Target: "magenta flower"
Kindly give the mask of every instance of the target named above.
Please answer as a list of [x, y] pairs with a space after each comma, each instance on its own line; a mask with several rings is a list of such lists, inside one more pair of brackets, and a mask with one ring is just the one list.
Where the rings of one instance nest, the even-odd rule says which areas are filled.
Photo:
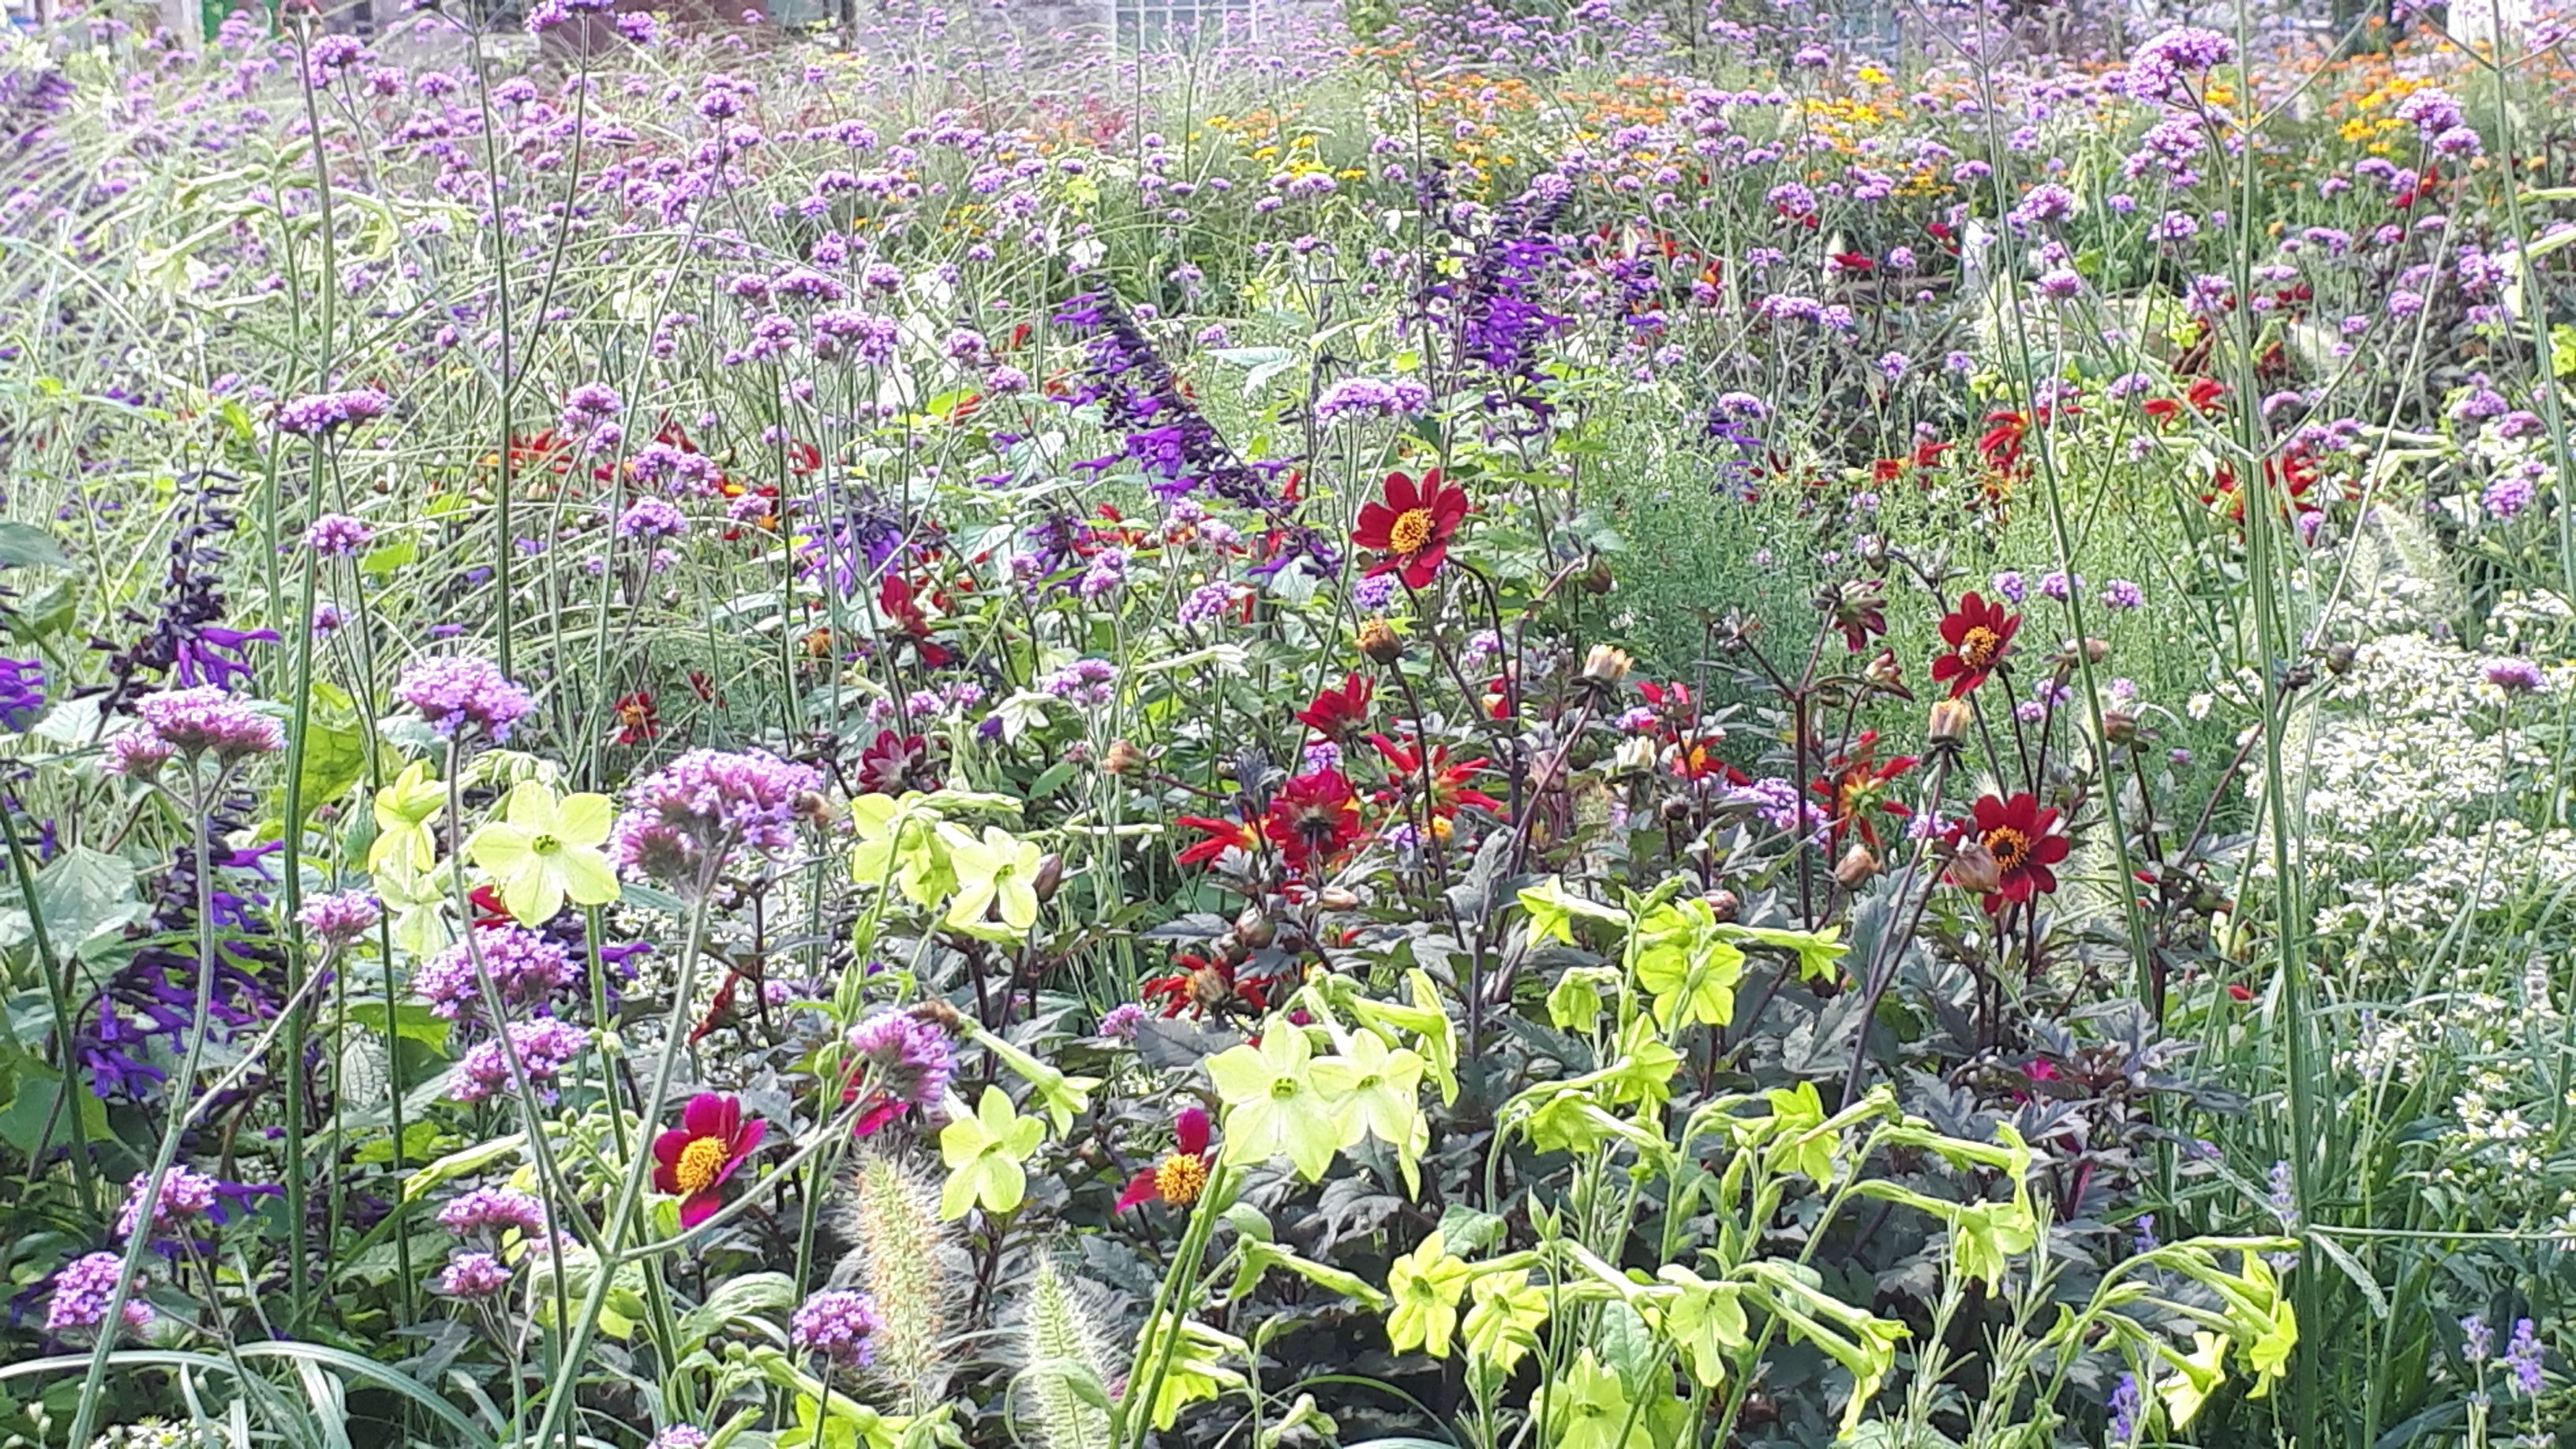
[[656, 1191], [679, 1196], [681, 1226], [693, 1228], [715, 1214], [722, 1202], [721, 1188], [764, 1139], [767, 1124], [759, 1119], [744, 1120], [738, 1098], [701, 1092], [684, 1109], [681, 1126], [660, 1133], [654, 1145]]

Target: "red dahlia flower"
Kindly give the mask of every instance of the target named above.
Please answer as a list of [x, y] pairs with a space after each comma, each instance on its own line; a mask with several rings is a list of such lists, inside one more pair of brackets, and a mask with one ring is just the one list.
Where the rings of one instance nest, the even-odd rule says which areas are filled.
[[1205, 1110], [1194, 1105], [1178, 1113], [1175, 1126], [1177, 1149], [1154, 1167], [1139, 1172], [1119, 1198], [1115, 1209], [1122, 1212], [1150, 1201], [1161, 1201], [1175, 1208], [1187, 1208], [1196, 1202], [1206, 1187], [1210, 1166], [1210, 1120]]
[[1919, 762], [1915, 756], [1898, 756], [1881, 763], [1874, 756], [1878, 733], [1869, 729], [1858, 736], [1849, 752], [1828, 763], [1837, 773], [1813, 781], [1812, 789], [1831, 803], [1832, 845], [1838, 854], [1847, 831], [1855, 828], [1872, 851], [1880, 848], [1881, 841], [1870, 811], [1874, 809], [1899, 819], [1910, 818], [1911, 808], [1886, 796], [1885, 787]]
[[622, 696], [613, 707], [617, 724], [612, 737], [615, 744], [633, 746], [647, 743], [659, 736], [658, 712], [654, 698], [650, 693], [638, 691]]
[[1372, 683], [1351, 672], [1340, 687], [1326, 687], [1319, 691], [1310, 705], [1294, 716], [1324, 738], [1338, 742], [1343, 740], [1367, 719], [1373, 688]]
[[1399, 786], [1406, 788], [1422, 784], [1428, 774], [1431, 813], [1438, 821], [1453, 818], [1462, 806], [1499, 814], [1501, 802], [1470, 787], [1468, 782], [1489, 763], [1483, 757], [1451, 764], [1446, 745], [1432, 745], [1427, 763], [1416, 740], [1408, 739], [1400, 745], [1381, 734], [1370, 735], [1369, 741], [1392, 768]]
[[1238, 1012], [1256, 1016], [1268, 1010], [1267, 988], [1276, 983], [1276, 976], [1243, 976], [1232, 964], [1185, 952], [1174, 959], [1174, 972], [1140, 982], [1140, 999], [1161, 1001], [1161, 1015], [1173, 1019], [1188, 1011], [1195, 1020], [1214, 1010], [1221, 1015]]
[[1363, 505], [1351, 537], [1356, 545], [1383, 554], [1368, 570], [1370, 577], [1400, 569], [1403, 583], [1416, 590], [1428, 585], [1444, 562], [1448, 545], [1470, 508], [1465, 490], [1445, 483], [1437, 468], [1426, 473], [1419, 483], [1403, 472], [1391, 472], [1384, 481], [1382, 498]]
[[1279, 849], [1291, 870], [1305, 871], [1312, 864], [1327, 862], [1348, 850], [1361, 836], [1359, 805], [1350, 781], [1339, 770], [1323, 769], [1293, 778], [1273, 797], [1263, 822], [1264, 835]]
[[1982, 904], [1987, 913], [1999, 915], [2007, 905], [2027, 902], [2036, 894], [2054, 893], [2058, 883], [2050, 867], [2066, 858], [2070, 847], [2065, 837], [2054, 832], [2059, 811], [2040, 808], [2033, 794], [2020, 791], [2007, 799], [1992, 795], [1981, 797], [1972, 808], [1972, 821], [1962, 832], [1973, 837], [1993, 860], [1995, 887], [1983, 895]]
[[692, 1228], [714, 1214], [722, 1203], [721, 1188], [764, 1139], [767, 1124], [759, 1119], [744, 1121], [739, 1098], [701, 1092], [684, 1109], [681, 1127], [661, 1132], [654, 1145], [656, 1191], [680, 1196], [680, 1223]]
[[2020, 615], [2009, 613], [2000, 601], [1987, 601], [1974, 591], [1965, 595], [1957, 609], [1942, 619], [1939, 632], [1949, 651], [1934, 659], [1930, 670], [1933, 682], [1950, 684], [1950, 698], [1957, 699], [1979, 686], [2009, 653], [2010, 644], [2021, 622]]
[[1177, 860], [1184, 865], [1216, 865], [1228, 850], [1239, 850], [1249, 855], [1258, 849], [1261, 837], [1249, 822], [1219, 817], [1179, 816], [1176, 824], [1200, 832], [1206, 837], [1181, 852]]

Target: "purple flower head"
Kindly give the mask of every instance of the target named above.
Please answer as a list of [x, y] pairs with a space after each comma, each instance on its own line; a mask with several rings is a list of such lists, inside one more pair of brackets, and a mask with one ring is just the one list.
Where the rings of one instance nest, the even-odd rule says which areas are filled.
[[472, 1300], [491, 1298], [504, 1289], [511, 1280], [512, 1273], [494, 1254], [475, 1251], [458, 1254], [450, 1260], [437, 1279], [434, 1290], [444, 1296]]
[[623, 873], [696, 890], [713, 870], [748, 853], [780, 853], [794, 846], [797, 814], [823, 783], [818, 772], [759, 751], [731, 753], [700, 749], [685, 754], [634, 786], [609, 846]]
[[2141, 607], [2145, 601], [2141, 587], [2131, 580], [2114, 578], [2105, 582], [2101, 592], [2101, 602], [2106, 608], [2123, 610]]
[[2491, 1357], [2493, 1349], [2493, 1332], [2480, 1316], [2471, 1315], [2461, 1319], [2459, 1324], [2462, 1335], [2462, 1358], [2470, 1364], [2482, 1364]]
[[505, 743], [513, 726], [536, 709], [532, 697], [488, 660], [471, 656], [443, 656], [415, 660], [404, 672], [394, 690], [397, 699], [419, 711], [438, 736], [452, 738], [468, 727], [481, 729], [494, 743]]
[[342, 428], [357, 426], [384, 416], [391, 409], [391, 398], [372, 387], [310, 395], [278, 405], [273, 420], [279, 430], [293, 435], [317, 438]]
[[934, 1108], [945, 1096], [954, 1070], [953, 1050], [947, 1031], [936, 1023], [901, 1010], [885, 1008], [852, 1027], [846, 1040], [859, 1065], [866, 1069], [868, 1086], [885, 1098], [882, 1103], [862, 1117], [862, 1134], [899, 1114], [906, 1107]]
[[2529, 659], [2518, 657], [2505, 657], [2488, 661], [2482, 673], [2489, 684], [2509, 695], [2534, 693], [2544, 688], [2546, 680], [2539, 666]]
[[648, 496], [639, 499], [629, 506], [614, 525], [617, 537], [657, 540], [675, 537], [686, 531], [686, 519], [675, 505], [660, 497]]
[[2022, 574], [2016, 570], [2006, 570], [1993, 575], [1990, 581], [1993, 590], [2015, 604], [2024, 602], [2028, 593], [2028, 586]]
[[591, 434], [624, 411], [622, 399], [616, 391], [601, 383], [586, 383], [575, 387], [566, 396], [561, 417], [562, 424], [566, 432], [582, 435]]
[[2518, 1391], [2526, 1397], [2538, 1397], [2544, 1386], [2544, 1351], [2538, 1339], [2534, 1320], [2525, 1316], [2516, 1321], [2503, 1361], [2511, 1372]]
[[147, 730], [178, 754], [192, 757], [209, 754], [226, 764], [255, 755], [273, 752], [283, 747], [283, 732], [277, 720], [256, 711], [209, 685], [152, 694], [136, 702], [136, 712]]
[[[541, 1100], [551, 1104], [555, 1095], [548, 1084], [591, 1044], [588, 1031], [550, 1016], [507, 1024], [506, 1031], [511, 1054], [516, 1054], [521, 1069]], [[459, 1103], [476, 1103], [513, 1088], [509, 1059], [498, 1038], [477, 1042], [459, 1062], [448, 1094]]]
[[2528, 473], [2517, 470], [2500, 473], [2490, 480], [2482, 492], [2482, 504], [2490, 516], [2500, 521], [2514, 518], [2527, 509], [2536, 497], [2536, 480]]
[[354, 890], [317, 895], [307, 899], [297, 917], [298, 922], [328, 945], [344, 947], [364, 938], [382, 919], [381, 903], [369, 892]]
[[499, 1233], [513, 1229], [530, 1236], [543, 1230], [545, 1217], [542, 1203], [534, 1196], [503, 1188], [476, 1188], [458, 1196], [442, 1208], [436, 1217], [443, 1227], [462, 1238], [477, 1232]]
[[881, 1326], [881, 1320], [868, 1296], [852, 1290], [828, 1290], [814, 1295], [796, 1310], [791, 1319], [791, 1340], [796, 1347], [817, 1355], [846, 1370], [871, 1364], [874, 1354], [873, 1336]]
[[414, 970], [412, 989], [430, 1003], [433, 1013], [447, 1020], [477, 1020], [482, 999], [474, 968], [477, 955], [502, 1000], [509, 1005], [538, 1004], [571, 982], [576, 974], [570, 955], [556, 941], [516, 925], [476, 927], [468, 939], [459, 940]]
[[1313, 409], [1317, 423], [1329, 423], [1345, 415], [1382, 418], [1410, 417], [1420, 414], [1431, 400], [1427, 386], [1413, 379], [1382, 380], [1355, 376], [1334, 384], [1318, 398]]
[[2072, 577], [2063, 571], [2052, 570], [2043, 575], [2039, 584], [2039, 592], [2045, 597], [2053, 601], [2066, 602], [2083, 586], [2080, 576]]
[[1133, 1042], [1140, 1034], [1148, 1018], [1147, 1010], [1137, 1002], [1126, 1002], [1112, 1008], [1102, 1016], [1099, 1026], [1099, 1036], [1106, 1040]]
[[1118, 676], [1117, 666], [1106, 660], [1086, 657], [1036, 680], [1039, 691], [1082, 708], [1101, 708], [1113, 697]]
[[373, 543], [374, 533], [363, 521], [348, 515], [335, 513], [322, 515], [310, 525], [304, 535], [304, 544], [322, 558], [344, 559], [353, 557], [367, 549]]
[[106, 774], [147, 782], [155, 778], [162, 767], [177, 754], [175, 749], [149, 729], [137, 728], [122, 732], [108, 740], [101, 768]]
[[2415, 126], [2422, 137], [2428, 140], [2464, 123], [2465, 115], [2460, 102], [2446, 91], [2431, 86], [2408, 93], [2393, 110], [2396, 119]]
[[665, 1429], [652, 1441], [648, 1449], [706, 1449], [709, 1439], [705, 1432], [694, 1427], [682, 1425]]
[[[167, 1175], [153, 1204], [149, 1236], [157, 1239], [168, 1236], [182, 1222], [211, 1213], [217, 1207], [219, 1183], [215, 1178], [175, 1164]], [[117, 1231], [120, 1238], [133, 1235], [141, 1215], [143, 1198], [150, 1183], [149, 1174], [138, 1174], [129, 1184], [129, 1195], [119, 1215]]]
[[2135, 1373], [2123, 1373], [2107, 1405], [2111, 1414], [2110, 1435], [2112, 1445], [2125, 1447], [2134, 1441], [2142, 1424], [2143, 1395]]
[[[47, 1332], [57, 1334], [73, 1329], [95, 1329], [104, 1323], [122, 1270], [122, 1261], [116, 1253], [95, 1252], [74, 1260], [56, 1275], [44, 1325]], [[149, 1327], [156, 1316], [149, 1304], [130, 1295], [121, 1316], [128, 1329], [139, 1333]]]

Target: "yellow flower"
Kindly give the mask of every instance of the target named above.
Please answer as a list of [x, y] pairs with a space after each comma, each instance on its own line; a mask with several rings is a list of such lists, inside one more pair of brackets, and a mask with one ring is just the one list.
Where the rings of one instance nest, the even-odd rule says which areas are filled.
[[425, 871], [436, 861], [435, 840], [430, 827], [445, 810], [445, 785], [430, 777], [427, 761], [414, 761], [394, 782], [375, 793], [373, 811], [379, 834], [367, 857], [370, 871], [380, 870], [393, 861], [408, 865], [414, 872]]
[[466, 852], [476, 866], [496, 878], [510, 914], [526, 926], [540, 925], [561, 910], [567, 897], [582, 906], [607, 904], [620, 894], [614, 873], [600, 847], [609, 838], [612, 804], [604, 794], [576, 794], [559, 798], [543, 783], [529, 779], [516, 785], [507, 799], [504, 820], [487, 823], [466, 841]]

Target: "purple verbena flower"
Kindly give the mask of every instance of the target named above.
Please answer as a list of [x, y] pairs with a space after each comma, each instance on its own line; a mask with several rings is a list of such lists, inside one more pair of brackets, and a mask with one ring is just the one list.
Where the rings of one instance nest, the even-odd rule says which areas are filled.
[[278, 720], [256, 711], [211, 684], [149, 695], [136, 702], [136, 714], [152, 734], [178, 754], [192, 757], [209, 754], [226, 764], [255, 755], [273, 752], [283, 747], [283, 733]]
[[374, 540], [373, 530], [361, 520], [345, 514], [332, 513], [316, 518], [303, 535], [304, 544], [320, 557], [332, 559], [351, 558], [367, 549]]
[[504, 676], [491, 661], [471, 656], [442, 656], [417, 660], [407, 667], [395, 687], [395, 698], [419, 711], [438, 735], [451, 738], [467, 727], [480, 728], [495, 743], [505, 743], [513, 726], [535, 710], [535, 702], [525, 690]]
[[791, 1340], [796, 1347], [813, 1353], [844, 1369], [864, 1367], [874, 1360], [873, 1337], [882, 1323], [868, 1295], [850, 1290], [829, 1290], [812, 1295], [791, 1317]]

